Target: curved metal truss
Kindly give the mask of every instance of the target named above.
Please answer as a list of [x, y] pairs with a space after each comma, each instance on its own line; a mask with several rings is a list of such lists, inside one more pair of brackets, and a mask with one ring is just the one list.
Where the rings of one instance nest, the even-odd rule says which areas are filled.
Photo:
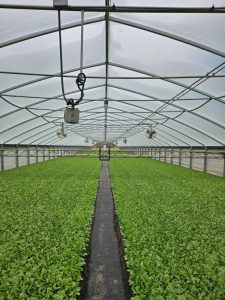
[[[221, 22], [221, 18], [225, 12], [224, 6], [219, 5], [199, 7], [169, 7], [113, 6], [106, 0], [103, 6], [75, 6], [56, 8], [52, 6], [16, 5], [0, 4], [0, 11], [10, 18], [12, 14], [18, 13], [18, 19], [25, 12], [37, 12], [40, 19], [54, 16], [54, 22], [43, 25], [38, 29], [31, 26], [6, 37], [0, 37], [0, 144], [57, 145], [84, 145], [86, 138], [90, 141], [121, 144], [125, 138], [128, 146], [169, 146], [174, 147], [185, 146], [225, 146], [225, 45], [223, 41], [219, 46], [213, 39], [213, 35], [209, 32], [207, 41], [193, 33], [185, 34], [187, 14], [201, 16], [202, 28], [198, 34], [208, 35], [203, 30], [208, 18], [215, 17], [212, 32], [221, 31], [225, 28], [225, 19]], [[64, 124], [68, 134], [63, 140], [56, 136], [56, 132], [63, 122], [65, 106], [64, 98], [68, 96], [77, 98], [80, 92], [74, 84], [80, 68], [78, 59], [80, 46], [78, 34], [82, 25], [84, 30], [84, 50], [81, 54], [84, 61], [83, 69], [86, 75], [85, 96], [79, 106], [81, 116], [79, 124]], [[63, 73], [60, 70], [57, 17], [58, 10], [63, 11], [62, 35], [62, 46], [66, 62]], [[183, 34], [170, 27], [170, 16], [178, 16], [179, 24], [184, 24]], [[146, 137], [145, 132], [150, 125], [154, 127], [157, 133], [155, 138], [151, 140]], [[83, 24], [79, 17], [82, 11], [86, 15]], [[61, 90], [62, 73], [65, 85], [65, 92]], [[36, 58], [39, 62], [43, 60], [43, 65], [37, 65]], [[190, 23], [189, 30], [196, 30]], [[165, 30], [165, 15], [168, 26]], [[10, 22], [5, 26], [10, 30]], [[0, 26], [5, 24], [0, 20]], [[51, 65], [46, 60], [52, 60]], [[74, 13], [74, 20], [70, 16]]]

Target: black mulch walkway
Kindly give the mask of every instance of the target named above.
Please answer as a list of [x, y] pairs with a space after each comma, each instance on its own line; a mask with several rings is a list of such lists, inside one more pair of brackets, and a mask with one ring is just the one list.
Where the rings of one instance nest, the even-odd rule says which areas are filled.
[[89, 276], [87, 284], [87, 293], [86, 300], [125, 300], [123, 285], [121, 269], [118, 246], [114, 224], [114, 207], [109, 175], [108, 168], [108, 162], [103, 160], [103, 165], [101, 173], [99, 190], [97, 196], [95, 216], [91, 241], [91, 253], [89, 265]]

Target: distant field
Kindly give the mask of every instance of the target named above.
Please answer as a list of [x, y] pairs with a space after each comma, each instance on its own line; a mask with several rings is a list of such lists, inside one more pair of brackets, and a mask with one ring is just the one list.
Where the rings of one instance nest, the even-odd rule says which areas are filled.
[[211, 299], [225, 299], [225, 179], [188, 169], [182, 168], [157, 161], [144, 159], [112, 159], [110, 163], [110, 171], [117, 212], [121, 230], [124, 238], [127, 264], [130, 276], [130, 280], [135, 300], [158, 299], [178, 299], [182, 300]]
[[98, 160], [82, 158], [61, 158], [55, 160], [11, 170], [0, 173], [0, 299], [14, 300], [19, 299], [30, 300], [41, 299], [75, 299], [79, 292], [79, 286], [81, 277], [80, 272], [84, 264], [84, 256], [90, 233], [90, 228], [100, 169], [100, 164]]

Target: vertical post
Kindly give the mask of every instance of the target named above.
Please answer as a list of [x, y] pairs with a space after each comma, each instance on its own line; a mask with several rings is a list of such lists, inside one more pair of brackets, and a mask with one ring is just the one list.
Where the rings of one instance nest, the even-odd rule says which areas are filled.
[[159, 146], [159, 162], [161, 159], [161, 148]]
[[4, 149], [2, 144], [1, 155], [1, 171], [4, 171]]
[[38, 163], [38, 146], [36, 146], [36, 163]]
[[53, 145], [53, 158], [55, 159], [56, 156], [55, 151], [55, 147]]
[[101, 161], [101, 145], [99, 148], [99, 158]]
[[181, 154], [182, 156], [181, 150], [181, 146], [179, 149], [179, 166], [181, 166]]
[[207, 152], [207, 146], [205, 146], [204, 157], [204, 167], [203, 170], [205, 174], [207, 171], [207, 155], [208, 157]]
[[151, 146], [151, 159], [152, 157], [152, 153], [153, 155], [152, 150], [153, 150]]
[[30, 148], [28, 144], [27, 149], [27, 164], [30, 165]]
[[171, 147], [171, 164], [173, 164], [173, 147]]
[[224, 162], [223, 167], [223, 177], [225, 177], [225, 153], [223, 153], [223, 158]]
[[19, 150], [17, 145], [16, 148], [15, 152], [16, 156], [16, 167], [19, 167]]
[[51, 146], [49, 144], [48, 150], [49, 154], [48, 152], [49, 156], [49, 161], [51, 158], [51, 149], [50, 148]]
[[43, 146], [43, 161], [45, 161], [45, 146]]
[[164, 149], [164, 162], [166, 162], [166, 154], [167, 156], [166, 146]]
[[190, 169], [192, 169], [193, 161], [193, 154], [192, 147], [190, 147]]

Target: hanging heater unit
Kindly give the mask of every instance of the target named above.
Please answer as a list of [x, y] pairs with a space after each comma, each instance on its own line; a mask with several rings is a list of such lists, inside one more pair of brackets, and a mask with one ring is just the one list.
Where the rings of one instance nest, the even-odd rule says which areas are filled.
[[63, 7], [68, 6], [68, 0], [53, 0], [53, 6], [56, 7]]
[[79, 113], [80, 113], [79, 109], [75, 108], [71, 107], [73, 108], [66, 107], [64, 114], [64, 121], [67, 123], [75, 124], [79, 123]]

